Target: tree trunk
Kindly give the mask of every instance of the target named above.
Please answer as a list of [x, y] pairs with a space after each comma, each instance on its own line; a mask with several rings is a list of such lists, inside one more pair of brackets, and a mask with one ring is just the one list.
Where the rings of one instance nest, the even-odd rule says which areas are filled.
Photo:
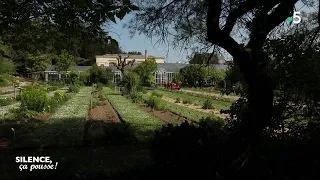
[[[227, 175], [236, 176], [235, 169], [237, 167], [232, 167], [232, 162], [236, 159], [244, 152], [248, 149], [249, 146], [255, 144], [264, 128], [271, 122], [272, 115], [273, 109], [273, 98], [274, 98], [272, 86], [271, 86], [268, 75], [262, 68], [257, 66], [252, 66], [257, 68], [251, 71], [255, 73], [243, 73], [245, 79], [248, 86], [248, 110], [245, 114], [240, 125], [227, 139], [225, 148], [223, 148], [224, 153], [223, 154], [222, 170], [226, 176]], [[251, 59], [250, 62], [258, 62], [253, 60], [255, 59]], [[234, 178], [233, 176], [228, 178]]]

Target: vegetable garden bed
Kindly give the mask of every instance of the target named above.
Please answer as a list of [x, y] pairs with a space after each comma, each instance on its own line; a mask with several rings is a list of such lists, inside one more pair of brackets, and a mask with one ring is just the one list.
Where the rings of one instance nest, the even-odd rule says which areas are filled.
[[25, 136], [21, 137], [21, 143], [25, 144], [35, 144], [44, 146], [51, 145], [77, 145], [81, 143], [83, 138], [84, 128], [86, 122], [86, 118], [89, 106], [91, 91], [91, 87], [85, 87], [80, 90], [80, 92], [70, 99], [67, 102], [57, 109], [55, 113], [46, 121], [38, 122], [34, 124], [29, 124], [28, 126], [24, 127], [27, 132]]
[[105, 88], [105, 91], [107, 98], [112, 105], [119, 114], [121, 116], [122, 120], [129, 124], [133, 129], [135, 134], [135, 135], [139, 141], [146, 141], [150, 139], [153, 135], [154, 131], [162, 127], [163, 123], [164, 124], [161, 120], [146, 112], [137, 105], [131, 102], [131, 101], [124, 97], [119, 94], [117, 94], [112, 90], [109, 88]]
[[[165, 110], [171, 111], [172, 112], [180, 116], [184, 117], [189, 120], [197, 122], [201, 120], [203, 118], [212, 117], [214, 116], [213, 115], [206, 113], [202, 112], [192, 109], [186, 107], [180, 106], [174, 103], [169, 102], [162, 99], [160, 99], [160, 102], [165, 105], [164, 106]], [[144, 94], [143, 98], [146, 100], [152, 95], [149, 93], [146, 94]], [[221, 119], [217, 117], [213, 117], [215, 118], [218, 120], [220, 120]]]

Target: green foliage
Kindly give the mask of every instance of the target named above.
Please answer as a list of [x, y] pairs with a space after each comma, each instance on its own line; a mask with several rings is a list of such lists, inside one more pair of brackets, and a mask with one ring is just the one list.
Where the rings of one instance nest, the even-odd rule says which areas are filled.
[[214, 109], [213, 103], [212, 100], [208, 99], [206, 100], [205, 100], [203, 105], [202, 108], [205, 109]]
[[3, 99], [0, 99], [0, 107], [3, 106], [7, 106], [13, 103], [13, 99], [11, 98], [7, 98]]
[[47, 91], [41, 88], [31, 87], [27, 87], [29, 88], [25, 88], [22, 90], [21, 101], [21, 109], [24, 110], [30, 110], [38, 112], [42, 112], [47, 111], [49, 106], [50, 100], [49, 95], [48, 97]]
[[132, 52], [128, 52], [128, 54], [135, 55], [142, 55], [142, 53], [137, 51], [130, 51]]
[[154, 96], [150, 96], [146, 102], [147, 105], [152, 108], [155, 109], [159, 110], [163, 108], [163, 105], [162, 105], [160, 100], [159, 97]]
[[179, 72], [181, 77], [183, 87], [184, 86], [193, 86], [191, 87], [203, 86], [205, 82], [206, 73], [206, 69], [203, 67], [199, 65], [189, 65], [181, 69], [180, 70]]
[[68, 92], [77, 93], [80, 91], [80, 86], [78, 85], [70, 85], [69, 88]]
[[161, 98], [163, 97], [163, 94], [160, 93], [156, 91], [152, 91], [151, 96], [153, 96]]
[[0, 55], [0, 75], [2, 74], [6, 74], [10, 75], [15, 73], [15, 66], [12, 60], [4, 58], [3, 59]]
[[181, 101], [181, 99], [179, 97], [175, 99], [175, 103], [180, 103]]
[[66, 83], [62, 81], [49, 81], [48, 84], [50, 86], [56, 87], [55, 86], [59, 88], [65, 87], [66, 85]]
[[183, 100], [183, 104], [191, 104], [192, 102], [192, 100], [188, 98], [184, 99]]
[[136, 73], [132, 71], [128, 71], [130, 72], [125, 73], [122, 79], [121, 84], [123, 85], [125, 92], [123, 93], [130, 93], [132, 91], [136, 90], [136, 89], [139, 84], [139, 75]]
[[40, 113], [38, 112], [33, 110], [23, 109], [14, 109], [10, 112], [13, 114], [15, 120], [17, 117], [18, 119], [23, 118], [29, 118], [33, 117], [38, 114]]
[[221, 70], [212, 68], [208, 68], [201, 65], [193, 64], [195, 65], [189, 65], [179, 70], [179, 76], [176, 80], [181, 82], [183, 86], [197, 87], [201, 87], [211, 85], [218, 85], [221, 81], [225, 79], [225, 75], [226, 75], [224, 70]]
[[95, 64], [96, 65], [92, 65], [85, 74], [81, 75], [84, 77], [82, 77], [83, 79], [88, 78], [87, 83], [89, 85], [100, 83], [106, 85], [112, 81], [113, 79], [114, 73], [109, 70], [107, 70], [98, 66]]
[[[163, 126], [161, 130], [157, 131], [151, 144], [152, 154], [154, 160], [157, 165], [167, 167], [175, 172], [175, 169], [189, 169], [191, 170], [202, 169], [208, 166], [212, 161], [212, 159], [216, 159], [216, 157], [220, 155], [218, 151], [219, 146], [223, 143], [226, 136], [226, 132], [221, 122], [215, 120], [211, 121], [209, 117], [208, 119], [202, 119], [198, 126], [193, 125], [185, 122], [178, 126], [174, 126], [170, 125], [166, 126]], [[198, 164], [198, 166], [190, 168], [190, 164]]]
[[221, 91], [226, 94], [234, 93], [240, 95], [238, 94], [243, 94], [245, 91], [243, 84], [244, 84], [244, 79], [243, 81], [242, 75], [240, 71], [240, 70], [237, 65], [233, 64], [232, 63], [231, 68], [229, 68], [226, 72], [225, 80], [226, 84], [226, 88]]
[[96, 88], [96, 90], [100, 91], [104, 91], [103, 90], [104, 85], [101, 83], [97, 83]]
[[59, 90], [58, 90], [54, 92], [54, 98], [55, 98], [59, 101], [63, 99], [65, 97], [65, 93], [63, 91]]
[[66, 71], [70, 70], [73, 65], [75, 65], [75, 58], [70, 54], [69, 53], [67, 50], [62, 50], [61, 53], [56, 60], [56, 70], [60, 72], [61, 71]]
[[139, 64], [133, 71], [137, 73], [145, 84], [146, 82], [148, 86], [153, 86], [155, 82], [154, 76], [151, 75], [152, 72], [156, 71], [157, 67], [157, 64], [154, 58], [148, 58], [147, 60]]
[[44, 71], [50, 64], [51, 66], [52, 61], [56, 56], [57, 55], [51, 54], [43, 54], [39, 51], [36, 52], [36, 53], [28, 55], [27, 60], [26, 66], [25, 68], [27, 73], [35, 72], [39, 72]]
[[156, 83], [156, 79], [154, 75], [150, 74], [149, 74], [146, 79], [147, 86], [151, 87], [155, 87]]
[[129, 98], [131, 98], [133, 102], [138, 103], [140, 103], [144, 101], [143, 98], [143, 93], [139, 91], [135, 91], [137, 90], [130, 92], [129, 94]]
[[80, 73], [76, 70], [72, 69], [69, 75], [69, 79], [68, 77], [69, 83], [75, 85], [73, 84], [78, 84], [80, 81]]

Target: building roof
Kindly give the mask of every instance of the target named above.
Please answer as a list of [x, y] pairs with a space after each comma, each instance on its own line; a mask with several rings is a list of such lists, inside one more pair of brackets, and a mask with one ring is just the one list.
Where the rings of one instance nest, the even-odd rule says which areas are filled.
[[[107, 54], [103, 55], [99, 55], [95, 57], [98, 58], [118, 58], [119, 56], [119, 55], [123, 57], [124, 58], [128, 57], [129, 55], [129, 58], [136, 59], [144, 59], [145, 57], [145, 55], [140, 55], [124, 54]], [[163, 57], [159, 57], [148, 55], [148, 58], [164, 59], [166, 58]]]
[[[92, 66], [73, 66], [72, 69], [74, 69], [78, 71], [82, 72], [90, 68]], [[55, 68], [57, 66], [51, 65], [47, 67], [45, 71], [56, 71]]]
[[173, 63], [160, 63], [162, 64], [157, 64], [157, 66], [158, 70], [162, 70], [163, 69], [167, 72], [179, 72], [179, 70], [187, 66], [189, 64]]
[[[173, 63], [158, 63], [157, 65], [157, 69], [158, 71], [173, 72], [179, 72], [179, 70], [189, 65], [190, 64]], [[229, 66], [228, 65], [216, 64], [212, 64], [208, 67], [224, 70], [228, 69]], [[119, 72], [119, 71], [116, 67], [112, 66], [107, 67], [105, 68], [108, 69], [114, 72]], [[138, 62], [136, 63], [134, 63], [132, 67], [128, 67], [127, 65], [127, 69], [134, 68], [140, 63]]]

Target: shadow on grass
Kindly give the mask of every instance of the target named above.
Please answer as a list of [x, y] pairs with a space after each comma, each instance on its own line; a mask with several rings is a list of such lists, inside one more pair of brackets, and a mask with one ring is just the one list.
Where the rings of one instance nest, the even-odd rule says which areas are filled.
[[[8, 124], [0, 125], [0, 137], [4, 137], [11, 140], [13, 143], [12, 149], [36, 148], [57, 147], [78, 147], [91, 145], [106, 146], [111, 144], [115, 144], [119, 145], [126, 144], [139, 143], [135, 137], [137, 128], [126, 123], [109, 123], [102, 121], [87, 121], [82, 118], [72, 118], [70, 119], [58, 119], [54, 121], [38, 121], [34, 120], [27, 123], [15, 124]], [[15, 128], [15, 141], [14, 138], [11, 128]], [[146, 135], [153, 132], [144, 132], [144, 135]]]
[[[15, 129], [15, 141], [11, 150], [0, 152], [0, 179], [57, 179], [65, 179], [66, 177], [70, 179], [102, 179], [100, 178], [109, 179], [110, 174], [132, 168], [140, 164], [150, 164], [151, 160], [148, 144], [142, 144], [137, 141], [135, 134], [130, 125], [123, 123], [109, 123], [102, 121], [89, 121], [87, 122], [83, 119], [59, 119], [52, 122], [36, 121], [20, 124], [9, 124], [0, 126], [1, 136], [13, 140], [11, 128]], [[37, 170], [34, 172], [27, 171], [19, 172], [19, 164], [15, 163], [15, 156], [50, 156], [53, 162], [59, 162], [57, 170]]]

